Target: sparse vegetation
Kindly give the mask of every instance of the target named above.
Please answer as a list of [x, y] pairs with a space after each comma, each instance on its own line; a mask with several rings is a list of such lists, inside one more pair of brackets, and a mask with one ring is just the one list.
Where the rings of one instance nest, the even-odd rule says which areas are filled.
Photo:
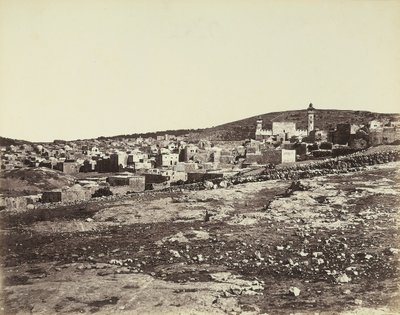
[[92, 196], [93, 198], [98, 197], [109, 196], [113, 195], [113, 194], [109, 187], [102, 187], [97, 190], [96, 190], [94, 194], [92, 194]]

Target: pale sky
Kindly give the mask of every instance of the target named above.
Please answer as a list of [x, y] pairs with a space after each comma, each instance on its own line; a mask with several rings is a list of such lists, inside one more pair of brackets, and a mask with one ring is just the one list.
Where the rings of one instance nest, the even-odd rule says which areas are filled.
[[168, 1], [148, 0], [26, 0], [0, 0], [0, 136], [36, 141], [68, 140], [171, 129], [209, 127], [269, 112], [306, 108], [311, 101], [317, 109], [348, 109], [384, 112], [399, 112], [400, 94], [400, 1], [263, 1], [241, 0], [211, 1], [172, 0]]

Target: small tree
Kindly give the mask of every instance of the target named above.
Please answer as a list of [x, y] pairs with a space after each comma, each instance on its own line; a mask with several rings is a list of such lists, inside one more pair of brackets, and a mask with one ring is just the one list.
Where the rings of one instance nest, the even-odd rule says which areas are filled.
[[97, 189], [93, 195], [92, 193], [92, 198], [98, 197], [109, 196], [113, 195], [113, 194], [109, 187], [104, 187]]
[[332, 150], [332, 148], [333, 146], [331, 142], [321, 142], [320, 147], [320, 149], [327, 150]]
[[307, 146], [307, 148], [309, 152], [314, 151], [319, 149], [318, 146], [318, 144], [317, 143], [313, 143], [313, 144]]

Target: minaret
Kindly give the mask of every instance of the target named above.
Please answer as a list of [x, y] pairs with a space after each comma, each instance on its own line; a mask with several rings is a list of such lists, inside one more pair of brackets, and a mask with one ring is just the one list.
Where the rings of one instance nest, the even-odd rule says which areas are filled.
[[313, 107], [312, 103], [310, 103], [308, 109], [307, 108], [308, 118], [308, 134], [309, 136], [311, 132], [314, 131], [314, 121], [315, 109]]
[[257, 120], [256, 130], [258, 131], [263, 129], [262, 128], [263, 121], [260, 115]]

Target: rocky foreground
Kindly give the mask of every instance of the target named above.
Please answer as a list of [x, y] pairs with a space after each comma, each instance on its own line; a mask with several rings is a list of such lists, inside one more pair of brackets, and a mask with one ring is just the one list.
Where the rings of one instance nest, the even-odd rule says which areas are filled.
[[216, 190], [169, 192], [136, 196], [126, 199], [67, 206], [51, 209], [35, 209], [19, 213], [1, 212], [2, 266], [3, 278], [2, 313], [7, 314], [99, 313], [144, 314], [237, 314], [342, 313], [397, 314], [400, 308], [399, 281], [399, 162], [391, 162], [351, 173], [325, 175], [297, 181], [282, 179], [240, 184]]

